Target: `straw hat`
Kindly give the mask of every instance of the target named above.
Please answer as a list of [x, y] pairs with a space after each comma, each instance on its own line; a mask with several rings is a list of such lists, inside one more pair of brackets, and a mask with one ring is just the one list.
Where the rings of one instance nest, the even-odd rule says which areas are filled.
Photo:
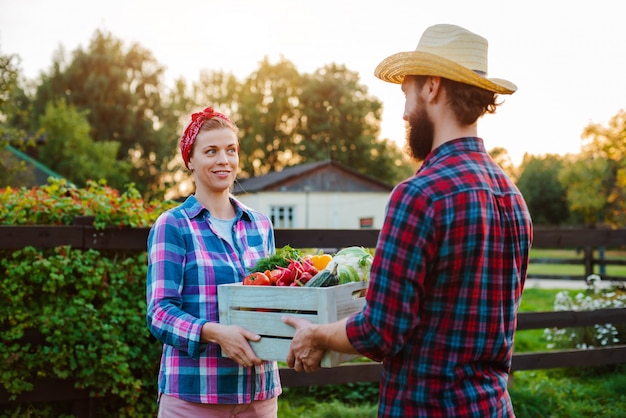
[[443, 77], [455, 81], [475, 86], [500, 94], [513, 94], [517, 89], [516, 85], [506, 80], [494, 78], [487, 78], [488, 70], [488, 43], [486, 39], [461, 27], [447, 24], [439, 24], [426, 29], [421, 38], [415, 51], [396, 53], [383, 60], [376, 68], [374, 75], [384, 81], [399, 84], [403, 82], [405, 75], [426, 75]]

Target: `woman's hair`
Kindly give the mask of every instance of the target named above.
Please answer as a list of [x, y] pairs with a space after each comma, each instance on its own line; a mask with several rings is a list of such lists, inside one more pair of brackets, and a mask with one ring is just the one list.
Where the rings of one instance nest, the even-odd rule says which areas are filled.
[[[475, 123], [477, 119], [487, 113], [493, 114], [501, 103], [496, 102], [498, 95], [487, 90], [441, 77], [441, 82], [447, 93], [448, 101], [456, 116], [458, 121], [463, 124], [468, 125]], [[429, 76], [415, 76], [417, 88], [421, 88], [424, 84]]]
[[206, 120], [202, 125], [199, 131], [205, 131], [217, 129], [226, 128], [231, 129], [238, 136], [238, 129], [236, 125], [229, 120], [226, 120], [222, 118], [217, 117], [213, 117], [213, 118]]

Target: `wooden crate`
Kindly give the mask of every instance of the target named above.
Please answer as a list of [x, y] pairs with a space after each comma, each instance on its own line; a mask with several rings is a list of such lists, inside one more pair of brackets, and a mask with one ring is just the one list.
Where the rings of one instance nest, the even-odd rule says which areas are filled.
[[[264, 360], [286, 361], [294, 331], [292, 327], [283, 323], [281, 319], [285, 314], [303, 318], [319, 324], [334, 322], [362, 309], [365, 302], [364, 296], [367, 282], [355, 282], [346, 284], [321, 288], [315, 287], [244, 286], [241, 283], [218, 285], [218, 296], [220, 324], [239, 325], [262, 336], [260, 342], [251, 342], [251, 346], [257, 355]], [[321, 367], [333, 367], [359, 356], [343, 354], [330, 351], [323, 356]]]

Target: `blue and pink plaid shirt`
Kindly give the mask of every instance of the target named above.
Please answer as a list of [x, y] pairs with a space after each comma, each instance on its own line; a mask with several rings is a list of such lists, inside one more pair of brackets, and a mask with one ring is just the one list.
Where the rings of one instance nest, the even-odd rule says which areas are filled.
[[385, 222], [379, 236], [364, 310], [350, 317], [346, 330], [352, 345], [365, 356], [383, 362], [379, 411], [381, 417], [499, 417], [514, 416], [507, 390], [507, 379], [511, 364], [516, 317], [526, 275], [532, 236], [531, 218], [520, 192], [485, 151], [482, 140], [478, 138], [461, 138], [444, 144], [431, 152], [415, 175], [397, 186], [390, 197]]
[[275, 245], [272, 225], [266, 216], [250, 209], [233, 199], [236, 210], [236, 218], [232, 232], [235, 249], [211, 227], [211, 215], [194, 197], [190, 196], [183, 204], [162, 214], [152, 227], [148, 237], [147, 311], [147, 323], [152, 334], [164, 344], [158, 381], [159, 394], [164, 393], [192, 402], [214, 404], [221, 403], [232, 404], [263, 400], [278, 396], [282, 392], [276, 362], [264, 362], [261, 366], [246, 368], [223, 356], [218, 343], [200, 343], [201, 328], [207, 321], [219, 323], [217, 289], [218, 284], [240, 282], [257, 260], [275, 252]]

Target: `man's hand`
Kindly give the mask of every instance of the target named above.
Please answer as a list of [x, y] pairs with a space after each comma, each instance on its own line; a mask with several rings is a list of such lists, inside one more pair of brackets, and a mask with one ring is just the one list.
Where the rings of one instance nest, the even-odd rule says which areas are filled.
[[307, 372], [313, 372], [320, 369], [321, 360], [324, 354], [325, 350], [320, 347], [320, 341], [317, 341], [316, 334], [317, 325], [305, 319], [288, 316], [284, 316], [282, 319], [284, 323], [295, 328], [295, 332], [286, 361], [289, 367], [293, 368], [298, 372], [304, 371]]

